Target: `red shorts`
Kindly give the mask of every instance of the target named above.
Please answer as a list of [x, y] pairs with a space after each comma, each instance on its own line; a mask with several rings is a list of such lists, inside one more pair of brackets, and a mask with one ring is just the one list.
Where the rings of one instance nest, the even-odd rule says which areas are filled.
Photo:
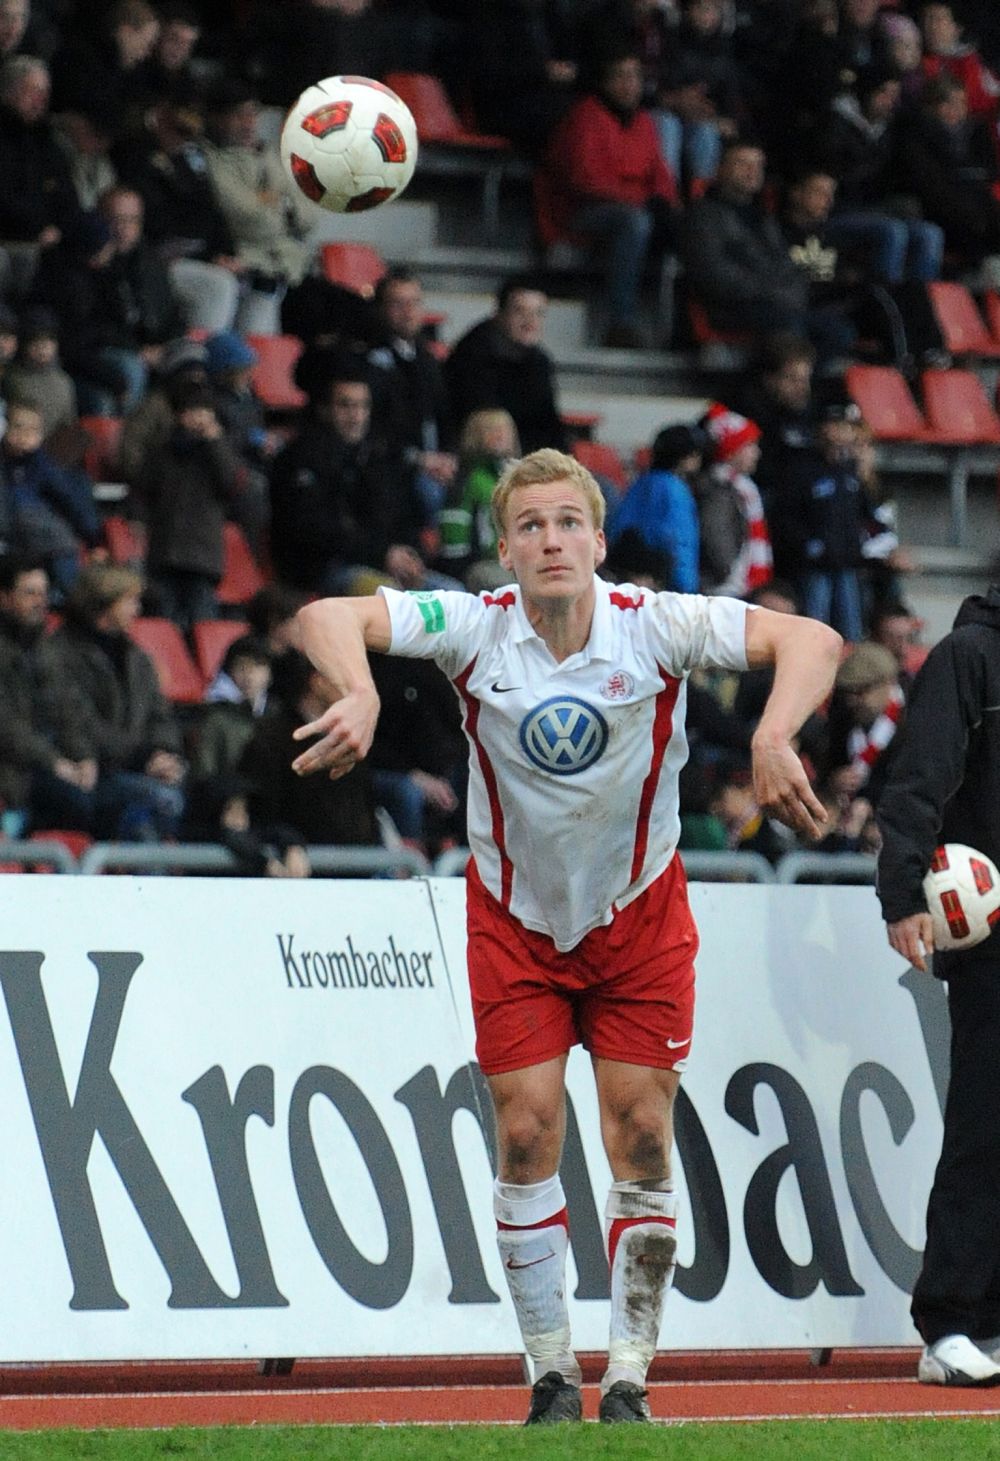
[[524, 927], [485, 888], [472, 861], [467, 874], [468, 969], [477, 1037], [477, 1060], [486, 1075], [499, 1074], [557, 1058], [579, 1042], [594, 1056], [661, 1069], [682, 1068], [690, 1051], [694, 1006], [694, 962], [699, 940], [688, 903], [686, 877], [679, 857], [675, 856], [663, 874], [606, 926], [594, 929], [570, 952], [559, 952], [549, 937]]

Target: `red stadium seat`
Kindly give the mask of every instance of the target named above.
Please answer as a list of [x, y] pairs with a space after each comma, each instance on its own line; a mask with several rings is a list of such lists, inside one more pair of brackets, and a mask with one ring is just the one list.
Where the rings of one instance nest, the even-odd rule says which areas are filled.
[[330, 282], [352, 290], [369, 299], [377, 283], [386, 272], [387, 266], [380, 254], [369, 245], [354, 242], [340, 243], [333, 242], [323, 245], [320, 251], [321, 268], [324, 277]]
[[229, 646], [237, 639], [250, 632], [250, 624], [240, 620], [204, 620], [194, 624], [192, 634], [196, 662], [206, 684], [210, 683], [218, 672]]
[[968, 356], [993, 357], [1000, 356], [1000, 342], [992, 337], [971, 293], [964, 285], [956, 282], [935, 281], [928, 284], [927, 288], [944, 341], [945, 348], [954, 356]]
[[442, 83], [436, 76], [418, 72], [393, 72], [385, 78], [385, 84], [399, 96], [413, 114], [421, 144], [443, 144], [476, 150], [509, 151], [512, 146], [507, 138], [480, 133], [464, 125], [454, 108]]
[[571, 443], [571, 453], [578, 461], [597, 476], [602, 476], [608, 479], [620, 490], [624, 490], [628, 479], [624, 463], [616, 450], [608, 444], [580, 438]]
[[112, 515], [104, 520], [104, 538], [112, 562], [118, 565], [139, 568], [144, 564], [146, 551], [144, 537], [134, 524], [123, 517]]
[[928, 425], [902, 374], [893, 367], [854, 364], [847, 369], [845, 380], [848, 392], [860, 409], [866, 423], [878, 441], [933, 441], [937, 435]]
[[276, 411], [300, 410], [308, 399], [295, 383], [293, 376], [294, 367], [303, 349], [303, 343], [297, 336], [281, 335], [272, 336], [252, 334], [247, 336], [248, 342], [258, 355], [251, 380], [253, 390], [266, 409]]
[[198, 703], [203, 699], [204, 681], [192, 658], [179, 628], [169, 619], [154, 617], [144, 617], [135, 620], [130, 631], [133, 641], [151, 657], [156, 667], [163, 693], [172, 702], [183, 704]]
[[84, 452], [84, 467], [93, 482], [118, 480], [117, 456], [123, 423], [120, 417], [96, 416], [81, 416], [78, 421], [87, 436], [89, 443]]
[[921, 382], [927, 419], [933, 430], [957, 443], [965, 445], [1000, 445], [1000, 420], [990, 403], [979, 379], [971, 370], [927, 370], [921, 378]]
[[224, 526], [224, 567], [222, 579], [216, 591], [216, 596], [219, 603], [226, 606], [240, 606], [246, 603], [264, 586], [265, 580], [242, 531], [237, 524], [228, 521]]

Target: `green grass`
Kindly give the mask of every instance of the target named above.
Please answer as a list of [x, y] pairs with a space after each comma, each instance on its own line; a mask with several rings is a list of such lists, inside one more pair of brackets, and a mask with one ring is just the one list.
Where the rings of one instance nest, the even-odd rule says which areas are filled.
[[1000, 1430], [993, 1418], [896, 1421], [808, 1421], [637, 1428], [590, 1425], [525, 1431], [515, 1427], [279, 1427], [202, 1429], [21, 1432], [0, 1431], [1, 1461], [352, 1461], [589, 1461], [593, 1458], [628, 1461], [810, 1461], [881, 1461], [885, 1458], [912, 1458], [916, 1461], [1000, 1461]]

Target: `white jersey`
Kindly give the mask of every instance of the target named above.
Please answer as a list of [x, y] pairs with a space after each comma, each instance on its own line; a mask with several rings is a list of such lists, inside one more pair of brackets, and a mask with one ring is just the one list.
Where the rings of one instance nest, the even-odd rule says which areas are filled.
[[732, 599], [655, 592], [595, 579], [596, 605], [588, 644], [559, 664], [526, 618], [517, 585], [476, 596], [460, 592], [407, 593], [383, 588], [392, 628], [390, 653], [434, 660], [454, 684], [464, 707], [464, 728], [471, 747], [468, 810], [469, 844], [485, 887], [526, 927], [550, 936], [559, 950], [571, 950], [591, 929], [608, 923], [663, 872], [675, 852], [680, 831], [678, 777], [688, 752], [684, 723], [687, 673], [696, 666], [746, 670], [745, 603]]

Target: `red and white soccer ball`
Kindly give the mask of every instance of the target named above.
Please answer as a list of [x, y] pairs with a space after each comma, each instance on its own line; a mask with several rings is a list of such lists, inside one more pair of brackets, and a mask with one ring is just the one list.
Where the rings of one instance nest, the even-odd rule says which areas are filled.
[[373, 208], [401, 194], [412, 178], [417, 159], [418, 143], [416, 126], [409, 108], [393, 91], [378, 81], [356, 76], [334, 76], [307, 88], [292, 106], [283, 125], [280, 143], [282, 159], [297, 187], [318, 206], [334, 212], [356, 212]]
[[1000, 872], [989, 857], [964, 844], [950, 843], [937, 847], [923, 885], [924, 891], [933, 922], [935, 949], [968, 949], [984, 941], [1000, 921]]

